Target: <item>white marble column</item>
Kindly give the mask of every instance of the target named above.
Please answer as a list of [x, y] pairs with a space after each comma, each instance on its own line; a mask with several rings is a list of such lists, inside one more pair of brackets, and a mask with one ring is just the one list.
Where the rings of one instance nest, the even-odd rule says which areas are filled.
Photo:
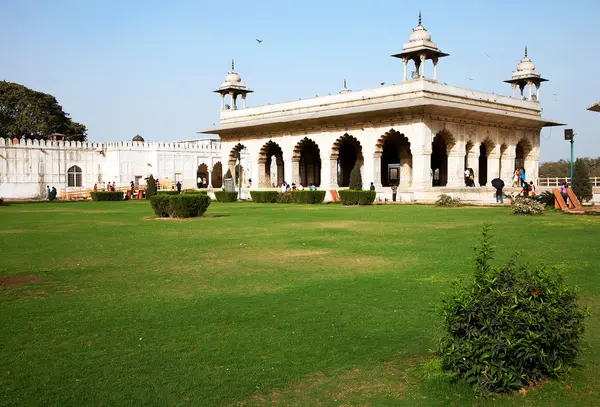
[[421, 63], [421, 77], [424, 78], [425, 78], [425, 73], [426, 57], [425, 55], [421, 55], [420, 57]]
[[213, 188], [212, 183], [212, 174], [213, 170], [208, 170], [208, 188]]
[[412, 156], [413, 171], [412, 172], [412, 187], [419, 189], [427, 188], [432, 186], [431, 169], [431, 152], [422, 150], [420, 151], [414, 150]]
[[300, 185], [300, 180], [301, 182], [300, 175], [300, 161], [299, 157], [297, 158], [291, 158], [291, 183], [295, 183], [296, 185]]
[[247, 107], [246, 102], [246, 94], [242, 94], [243, 108], [246, 108]]
[[491, 180], [495, 178], [500, 177], [500, 154], [499, 150], [500, 146], [495, 146], [493, 150], [488, 154], [487, 163], [487, 170], [488, 174], [487, 185], [491, 185]]
[[[448, 156], [447, 182], [446, 186], [451, 187], [460, 187], [464, 186], [464, 162], [465, 156], [464, 152], [455, 151], [451, 151]], [[473, 167], [474, 171], [477, 169]]]
[[408, 62], [407, 58], [403, 57], [402, 59], [403, 63], [403, 82], [406, 82], [407, 80], [407, 66]]
[[222, 93], [221, 96], [221, 109], [222, 111], [225, 110], [225, 94]]
[[437, 70], [438, 58], [434, 58], [432, 59], [433, 63], [433, 80], [437, 81]]
[[[361, 173], [363, 184], [363, 189], [368, 189], [371, 182], [375, 182], [375, 171], [376, 171], [374, 163], [374, 149], [369, 146], [363, 146], [362, 150], [363, 158], [363, 165], [361, 169]], [[367, 140], [371, 140], [371, 137], [368, 137]]]
[[502, 155], [500, 159], [501, 171], [501, 179], [505, 181], [506, 186], [512, 186], [512, 180], [515, 169], [516, 146], [512, 145], [509, 145]]
[[321, 174], [321, 189], [325, 190], [338, 189], [337, 178], [337, 158], [327, 157], [322, 157]]
[[382, 154], [383, 153], [379, 152], [374, 154], [373, 159], [373, 167], [374, 173], [373, 182], [376, 189], [382, 188], [381, 175], [382, 177], [381, 170], [381, 158]]
[[270, 179], [266, 179], [268, 178], [266, 172], [266, 159], [264, 158], [259, 158], [257, 165], [257, 173], [256, 173], [258, 183], [257, 183], [260, 188], [264, 188], [272, 186], [271, 185]]
[[[292, 162], [292, 158], [291, 153], [286, 155], [285, 151], [283, 155], [284, 167], [284, 171], [283, 180], [287, 183], [291, 184], [293, 182], [292, 179], [293, 175]], [[279, 179], [279, 174], [278, 177]]]
[[528, 100], [532, 101], [532, 82], [528, 82]]

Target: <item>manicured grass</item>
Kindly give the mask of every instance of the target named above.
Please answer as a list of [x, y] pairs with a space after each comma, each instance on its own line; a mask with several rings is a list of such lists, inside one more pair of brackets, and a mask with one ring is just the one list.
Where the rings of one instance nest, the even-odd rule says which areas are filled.
[[[343, 207], [338, 205], [212, 204], [203, 218], [183, 220], [154, 220], [148, 202], [94, 202], [66, 204], [25, 204], [0, 207], [0, 351], [0, 405], [82, 406], [87, 405], [374, 405], [441, 406], [452, 405], [597, 405], [599, 399], [600, 355], [600, 311], [600, 217], [545, 214], [540, 217], [517, 217], [506, 208], [441, 208], [430, 206]], [[564, 379], [550, 381], [522, 397], [518, 395], [480, 401], [463, 385], [451, 383], [429, 350], [435, 347], [440, 321], [434, 308], [442, 292], [450, 289], [453, 280], [471, 275], [473, 250], [482, 222], [492, 223], [497, 262], [523, 248], [527, 260], [563, 266], [570, 283], [580, 285], [582, 300], [592, 308], [580, 368]]]

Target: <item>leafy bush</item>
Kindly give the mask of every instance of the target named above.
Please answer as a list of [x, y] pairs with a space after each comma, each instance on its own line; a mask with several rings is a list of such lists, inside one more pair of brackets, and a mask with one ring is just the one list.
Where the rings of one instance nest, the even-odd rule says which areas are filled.
[[555, 198], [553, 192], [549, 190], [547, 190], [537, 195], [534, 198], [536, 201], [546, 206], [550, 206], [554, 207], [555, 203]]
[[345, 190], [338, 191], [342, 205], [369, 205], [373, 203], [375, 199], [376, 195], [376, 191]]
[[159, 190], [158, 192], [157, 190], [157, 195], [179, 195], [179, 192], [176, 190]]
[[449, 195], [445, 194], [440, 194], [436, 203], [436, 205], [440, 206], [451, 207], [457, 207], [461, 205], [461, 202], [459, 198], [454, 198]]
[[153, 210], [156, 216], [161, 217], [167, 217], [171, 216], [171, 211], [169, 201], [170, 196], [166, 195], [155, 195], [150, 198], [150, 202]]
[[524, 197], [519, 197], [511, 201], [512, 210], [514, 214], [527, 215], [535, 215], [540, 214], [544, 212], [545, 206], [541, 203], [533, 199]]
[[209, 193], [205, 190], [191, 189], [186, 189], [182, 191], [184, 195], [185, 194], [202, 194], [206, 195]]
[[251, 198], [253, 202], [262, 203], [274, 203], [277, 201], [278, 193], [277, 191], [250, 191]]
[[485, 395], [510, 392], [531, 384], [545, 377], [551, 377], [568, 372], [579, 352], [580, 340], [584, 331], [584, 320], [589, 311], [578, 305], [577, 291], [567, 286], [562, 275], [554, 269], [543, 266], [521, 265], [514, 258], [501, 267], [492, 267], [489, 263], [494, 251], [489, 241], [489, 226], [484, 226], [482, 239], [475, 256], [476, 268], [474, 278], [465, 285], [457, 282], [454, 293], [443, 299], [440, 309], [443, 320], [444, 335], [440, 340], [437, 351], [442, 360], [442, 368], [470, 385], [475, 392]]
[[183, 194], [175, 196], [168, 196], [168, 202], [170, 207], [171, 217], [184, 218], [202, 216], [210, 204], [210, 200], [207, 195], [197, 194]]
[[93, 201], [119, 201], [123, 200], [123, 195], [124, 195], [122, 191], [98, 191], [96, 192], [91, 192], [91, 197]]
[[349, 187], [350, 190], [361, 190], [363, 189], [363, 185], [362, 178], [360, 170], [360, 166], [357, 162], [352, 170], [350, 174]]
[[296, 191], [292, 192], [293, 196], [293, 200], [297, 203], [314, 204], [322, 203], [325, 197], [326, 191], [322, 190], [311, 191], [309, 190], [304, 190], [302, 191]]
[[220, 202], [237, 202], [238, 192], [230, 191], [215, 191], [214, 193], [217, 201]]
[[4, 203], [4, 201], [1, 197], [0, 199], [0, 205], [1, 207]]
[[156, 184], [155, 180], [152, 175], [148, 175], [150, 177], [146, 178], [147, 184], [145, 192], [145, 198], [149, 200], [152, 196], [156, 195], [157, 190], [156, 189]]
[[291, 192], [279, 192], [277, 196], [276, 203], [280, 203], [284, 204], [289, 203], [294, 203], [294, 197]]
[[572, 187], [574, 193], [581, 202], [589, 200], [593, 198], [593, 193], [592, 188], [589, 177], [589, 171], [588, 166], [585, 160], [579, 157], [574, 164]]

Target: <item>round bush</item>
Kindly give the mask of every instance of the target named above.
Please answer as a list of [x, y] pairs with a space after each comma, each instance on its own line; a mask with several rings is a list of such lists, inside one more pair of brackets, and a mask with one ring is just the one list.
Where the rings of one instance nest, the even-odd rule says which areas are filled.
[[524, 197], [520, 197], [513, 200], [511, 204], [513, 213], [521, 215], [535, 215], [543, 213], [545, 208], [544, 204], [537, 201], [533, 199]]
[[476, 250], [476, 275], [467, 285], [457, 284], [454, 292], [442, 301], [441, 310], [445, 335], [440, 340], [437, 352], [441, 356], [443, 369], [452, 372], [456, 378], [465, 381], [478, 393], [486, 395], [516, 391], [545, 377], [552, 377], [568, 372], [578, 354], [587, 310], [578, 305], [576, 290], [567, 286], [561, 274], [551, 268], [518, 263], [515, 259], [500, 267], [491, 267], [488, 262], [493, 252], [488, 237], [489, 228], [484, 227], [482, 243]]

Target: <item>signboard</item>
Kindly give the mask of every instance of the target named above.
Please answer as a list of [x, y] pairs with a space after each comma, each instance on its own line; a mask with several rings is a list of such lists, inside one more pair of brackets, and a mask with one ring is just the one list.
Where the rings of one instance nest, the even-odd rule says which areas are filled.
[[225, 180], [224, 178], [223, 186], [225, 191], [235, 191], [235, 186], [232, 178], [226, 178]]
[[573, 140], [573, 130], [571, 129], [566, 129], [565, 128], [564, 133], [565, 140]]

